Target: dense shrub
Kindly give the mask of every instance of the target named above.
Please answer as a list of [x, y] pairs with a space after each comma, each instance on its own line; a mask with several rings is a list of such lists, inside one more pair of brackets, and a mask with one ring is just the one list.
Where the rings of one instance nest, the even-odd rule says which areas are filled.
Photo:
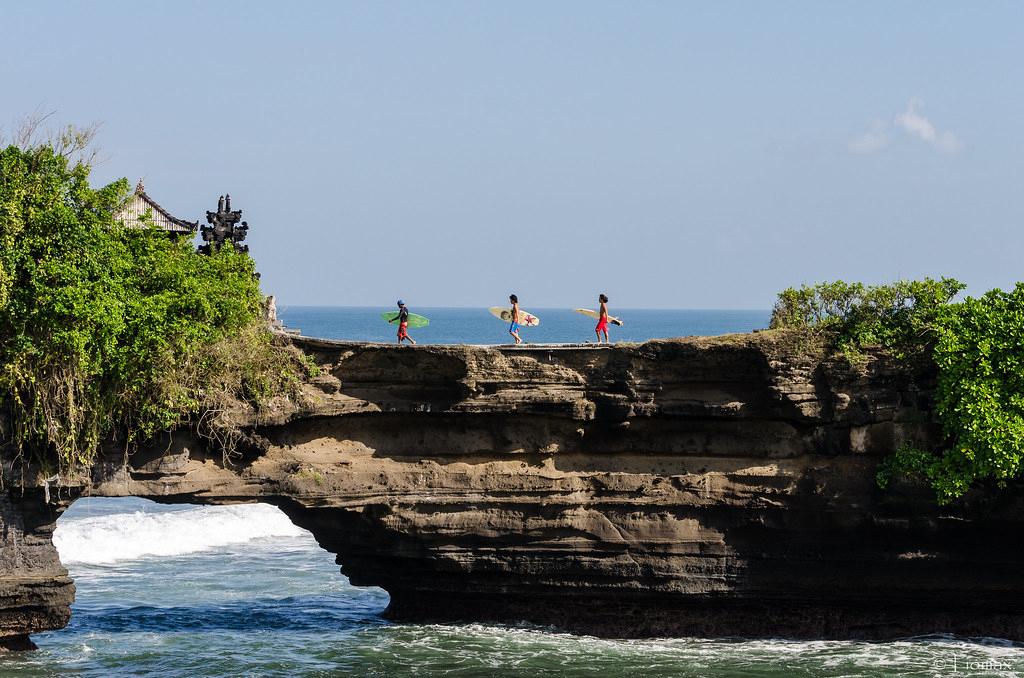
[[947, 502], [962, 495], [974, 485], [988, 482], [1001, 486], [1024, 473], [1024, 284], [1018, 284], [1012, 292], [993, 290], [979, 298], [970, 298], [945, 308], [937, 327], [933, 353], [939, 369], [936, 410], [949, 441], [949, 446], [936, 455], [911, 447], [903, 448], [881, 468], [879, 478], [884, 486], [894, 475], [914, 475], [924, 478], [934, 487], [941, 502]]
[[[112, 216], [129, 194], [125, 179], [96, 190], [89, 185], [89, 166], [70, 160], [47, 144], [28, 148], [8, 147], [0, 151], [0, 402], [6, 412], [7, 430], [0, 432], [3, 444], [61, 471], [91, 460], [101, 441], [114, 436], [127, 445], [179, 424], [188, 416], [201, 414], [205, 401], [219, 388], [208, 379], [218, 373], [215, 346], [245, 339], [240, 355], [253, 354], [253, 344], [272, 350], [268, 332], [249, 330], [259, 322], [262, 299], [251, 258], [227, 248], [210, 257], [197, 255], [188, 240], [174, 241], [153, 228], [125, 229]], [[257, 398], [277, 389], [294, 377], [294, 360], [282, 354], [271, 384], [262, 372], [242, 370], [229, 389], [240, 397]]]
[[802, 328], [829, 332], [840, 350], [852, 350], [871, 345], [885, 346], [901, 352], [918, 348], [927, 344], [943, 309], [966, 285], [948, 277], [937, 280], [926, 278], [922, 280], [896, 282], [891, 284], [868, 286], [840, 281], [788, 289], [780, 293], [771, 318], [771, 328]]
[[994, 290], [981, 297], [950, 303], [964, 286], [953, 279], [898, 282], [892, 285], [869, 286], [839, 282], [787, 290], [780, 294], [772, 316], [772, 327], [801, 329], [829, 334], [836, 349], [853, 352], [870, 345], [883, 345], [899, 355], [929, 350], [939, 370], [935, 410], [944, 428], [947, 443], [941, 450], [924, 450], [911, 446], [904, 447], [882, 463], [877, 478], [884, 487], [897, 476], [919, 477], [930, 484], [943, 504], [959, 497], [975, 486], [990, 484], [999, 486], [1024, 475], [1024, 283], [1009, 292]]

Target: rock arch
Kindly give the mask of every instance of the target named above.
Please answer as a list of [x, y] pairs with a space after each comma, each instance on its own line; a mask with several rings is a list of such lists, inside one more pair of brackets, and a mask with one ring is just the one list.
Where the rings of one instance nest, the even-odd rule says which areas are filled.
[[[927, 494], [908, 488], [884, 495], [874, 484], [875, 463], [904, 440], [929, 441], [938, 433], [928, 411], [933, 372], [869, 354], [857, 369], [785, 343], [776, 333], [649, 342], [640, 346], [491, 348], [448, 346], [406, 348], [296, 339], [325, 369], [313, 407], [287, 409], [250, 424], [242, 456], [226, 465], [221, 455], [184, 431], [125, 460], [118, 453], [101, 458], [77, 486], [61, 488], [59, 497], [133, 495], [166, 502], [223, 503], [273, 502], [331, 552], [353, 584], [381, 586], [392, 596], [387, 615], [399, 619], [533, 621], [601, 635], [759, 635], [883, 637], [941, 630], [1024, 638], [1024, 590], [1017, 574], [1024, 563], [1024, 512], [1011, 503], [981, 513], [940, 511]], [[46, 501], [42, 487], [0, 501], [5, 530], [0, 550], [0, 631], [15, 644], [28, 633], [64, 625], [73, 588], [48, 539], [65, 498]]]

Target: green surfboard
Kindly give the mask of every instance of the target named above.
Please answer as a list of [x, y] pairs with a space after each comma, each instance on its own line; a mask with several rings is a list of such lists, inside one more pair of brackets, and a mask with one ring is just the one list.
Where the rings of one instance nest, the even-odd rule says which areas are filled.
[[[408, 317], [408, 328], [421, 328], [429, 325], [429, 319], [423, 316], [411, 312]], [[381, 313], [381, 317], [386, 321], [390, 322], [398, 318], [399, 312], [397, 311], [389, 311]]]

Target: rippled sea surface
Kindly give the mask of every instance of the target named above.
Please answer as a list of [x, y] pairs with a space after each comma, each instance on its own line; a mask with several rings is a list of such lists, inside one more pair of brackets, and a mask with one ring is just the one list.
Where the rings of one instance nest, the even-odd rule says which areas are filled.
[[60, 519], [55, 540], [79, 588], [69, 628], [34, 636], [41, 650], [0, 659], [0, 674], [31, 676], [432, 676], [859, 676], [1016, 676], [1024, 673], [1024, 648], [999, 639], [973, 639], [936, 636], [885, 643], [722, 639], [665, 639], [617, 641], [567, 635], [543, 628], [482, 625], [398, 625], [380, 619], [388, 595], [379, 589], [351, 587], [329, 554], [319, 549], [310, 535], [296, 528], [275, 508], [263, 505], [222, 507], [162, 506], [138, 499], [83, 499]]

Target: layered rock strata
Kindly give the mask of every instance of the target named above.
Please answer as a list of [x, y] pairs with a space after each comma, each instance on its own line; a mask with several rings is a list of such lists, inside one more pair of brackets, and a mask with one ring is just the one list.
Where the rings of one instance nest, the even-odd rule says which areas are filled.
[[[878, 460], [905, 442], [936, 444], [938, 432], [931, 415], [932, 368], [869, 354], [851, 366], [782, 334], [765, 333], [609, 347], [397, 347], [295, 339], [324, 368], [305, 406], [284, 406], [249, 422], [239, 456], [229, 460], [183, 432], [128, 459], [116, 453], [98, 462], [90, 478], [62, 495], [142, 496], [165, 502], [224, 503], [262, 501], [276, 504], [331, 552], [354, 584], [381, 586], [392, 596], [387, 614], [394, 619], [525, 621], [607, 636], [690, 635], [761, 635], [811, 637], [882, 637], [942, 631], [1024, 638], [1020, 501], [1007, 496], [997, 502], [939, 510], [927, 492], [906, 486], [882, 492], [873, 480]], [[39, 616], [52, 628], [65, 622], [70, 583], [56, 561], [43, 577], [65, 595]], [[46, 543], [52, 523], [52, 500], [38, 516], [26, 533]], [[38, 630], [26, 624], [0, 611], [0, 629]], [[5, 573], [21, 574], [4, 541]]]
[[75, 588], [52, 543], [52, 533], [61, 507], [52, 503], [45, 488], [0, 492], [0, 651], [34, 648], [28, 634], [64, 627], [70, 619], [70, 605], [74, 599]]

